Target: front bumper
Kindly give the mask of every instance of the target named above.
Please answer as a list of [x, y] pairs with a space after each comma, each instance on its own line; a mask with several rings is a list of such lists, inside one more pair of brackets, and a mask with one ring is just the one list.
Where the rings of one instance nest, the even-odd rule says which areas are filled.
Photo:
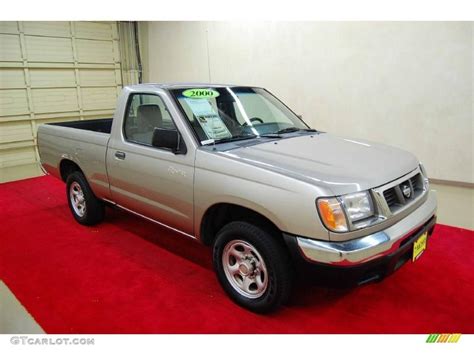
[[395, 270], [411, 257], [412, 246], [415, 240], [427, 230], [429, 236], [432, 234], [436, 220], [437, 199], [434, 192], [430, 191], [426, 201], [408, 216], [386, 229], [370, 235], [353, 240], [342, 242], [335, 242], [315, 240], [298, 236], [284, 235], [286, 243], [290, 248], [294, 259], [298, 259], [298, 264], [311, 264], [313, 268], [345, 272], [350, 269], [356, 273], [357, 283], [363, 283], [365, 273], [368, 279], [374, 269], [378, 269], [373, 278], [378, 278]]

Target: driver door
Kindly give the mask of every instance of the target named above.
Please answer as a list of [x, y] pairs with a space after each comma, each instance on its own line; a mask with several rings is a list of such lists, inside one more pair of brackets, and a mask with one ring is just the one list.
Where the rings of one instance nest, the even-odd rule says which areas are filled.
[[129, 98], [120, 134], [113, 134], [109, 144], [107, 155], [107, 165], [111, 194], [113, 201], [122, 207], [188, 234], [193, 235], [193, 202], [194, 150], [188, 149], [186, 154], [175, 154], [169, 150], [152, 146], [153, 129], [158, 128], [177, 129], [168, 107], [171, 103], [164, 97], [156, 94], [146, 93], [132, 93]]

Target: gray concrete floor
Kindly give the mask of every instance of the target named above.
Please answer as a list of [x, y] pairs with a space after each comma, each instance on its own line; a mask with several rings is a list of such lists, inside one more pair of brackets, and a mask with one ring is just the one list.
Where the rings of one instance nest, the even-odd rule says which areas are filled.
[[43, 330], [17, 299], [4, 282], [0, 280], [0, 333], [5, 334], [45, 334]]

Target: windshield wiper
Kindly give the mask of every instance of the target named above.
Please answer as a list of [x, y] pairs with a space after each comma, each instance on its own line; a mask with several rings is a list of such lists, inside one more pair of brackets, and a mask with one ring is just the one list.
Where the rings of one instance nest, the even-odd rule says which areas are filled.
[[275, 134], [279, 134], [295, 132], [300, 130], [302, 130], [296, 127], [288, 127], [283, 129], [282, 129], [274, 133]]
[[276, 132], [260, 135], [260, 137], [273, 138], [281, 138], [283, 137], [279, 134], [290, 133], [299, 131], [312, 132], [318, 132], [314, 129], [309, 128], [307, 129], [302, 129], [295, 127], [287, 127]]
[[217, 144], [219, 143], [223, 143], [235, 141], [248, 139], [255, 138], [258, 136], [253, 134], [249, 135], [247, 134], [245, 135], [238, 135], [230, 137], [218, 139], [213, 141], [213, 143]]
[[236, 135], [231, 137], [223, 138], [215, 140], [209, 140], [209, 143], [203, 144], [206, 145], [224, 143], [236, 141], [249, 139], [261, 137], [266, 138], [284, 138], [279, 134], [290, 133], [299, 131], [314, 132], [318, 132], [314, 129], [302, 129], [295, 127], [287, 127], [276, 132], [259, 135], [251, 134], [240, 135]]
[[280, 131], [270, 133], [262, 134], [261, 133], [260, 137], [267, 138], [284, 138], [279, 134], [295, 132], [300, 130], [299, 128], [293, 127], [287, 127], [287, 128], [279, 130]]

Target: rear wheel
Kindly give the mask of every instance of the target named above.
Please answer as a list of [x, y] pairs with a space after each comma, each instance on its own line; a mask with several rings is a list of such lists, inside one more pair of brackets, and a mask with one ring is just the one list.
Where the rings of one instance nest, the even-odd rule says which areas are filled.
[[77, 170], [69, 175], [66, 181], [66, 191], [69, 207], [76, 221], [84, 225], [94, 225], [102, 221], [105, 215], [105, 206], [100, 200], [95, 197], [86, 179], [82, 173]]
[[275, 236], [256, 226], [245, 222], [231, 222], [220, 230], [215, 240], [213, 256], [214, 266], [219, 280], [223, 288], [236, 303], [255, 312], [264, 313], [272, 311], [287, 300], [291, 291], [291, 263], [286, 250]]

